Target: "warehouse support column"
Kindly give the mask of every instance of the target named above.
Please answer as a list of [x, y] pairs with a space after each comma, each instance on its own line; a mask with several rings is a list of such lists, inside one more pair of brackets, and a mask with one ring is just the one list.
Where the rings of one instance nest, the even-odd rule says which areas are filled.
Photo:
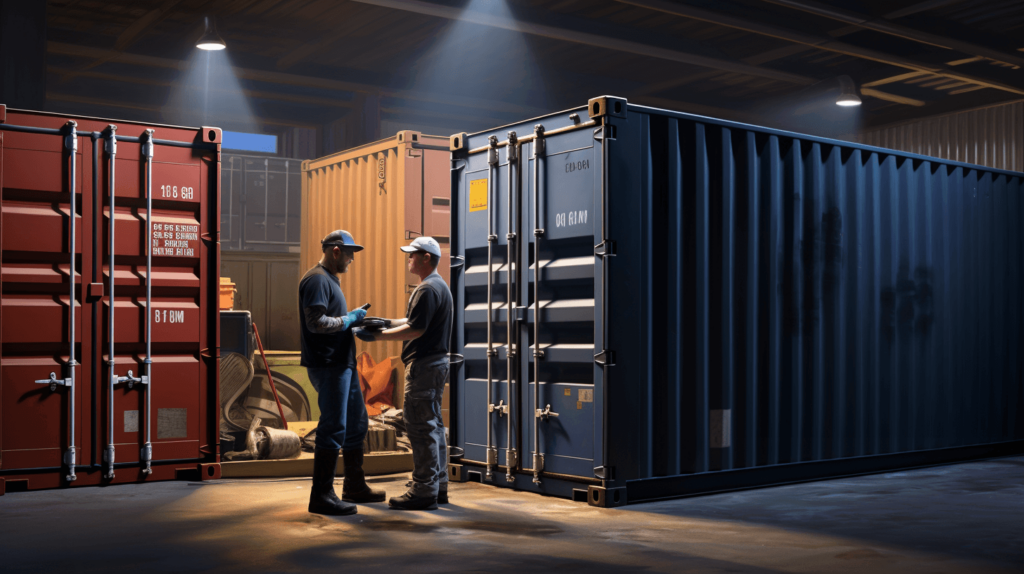
[[2, 65], [0, 72], [0, 102], [12, 108], [43, 110], [45, 106], [46, 82], [46, 0], [0, 0], [0, 61]]

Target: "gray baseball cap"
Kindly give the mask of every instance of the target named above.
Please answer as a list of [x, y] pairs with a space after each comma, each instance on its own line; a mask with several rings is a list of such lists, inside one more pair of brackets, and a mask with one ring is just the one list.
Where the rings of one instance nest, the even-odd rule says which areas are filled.
[[441, 249], [439, 243], [431, 237], [423, 236], [413, 240], [411, 244], [400, 248], [403, 252], [410, 253], [421, 251], [429, 253], [438, 258], [441, 258]]

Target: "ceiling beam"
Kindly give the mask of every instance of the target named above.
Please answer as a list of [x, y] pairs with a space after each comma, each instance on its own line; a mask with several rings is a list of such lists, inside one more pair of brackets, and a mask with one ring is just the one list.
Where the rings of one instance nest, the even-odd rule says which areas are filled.
[[[444, 104], [459, 107], [531, 116], [541, 115], [550, 111], [534, 107], [489, 99], [478, 99], [469, 97], [409, 90], [395, 90], [373, 85], [309, 76], [237, 67], [232, 67], [235, 77], [270, 83], [356, 93], [373, 94], [413, 101]], [[111, 55], [110, 60], [134, 65], [172, 69], [184, 72], [189, 69], [189, 63], [184, 60], [138, 55], [124, 52], [120, 53], [105, 49], [48, 41], [47, 46], [47, 53], [89, 58], [99, 58]]]
[[[226, 93], [231, 92], [240, 93], [250, 98], [262, 99], [327, 107], [346, 108], [353, 108], [353, 103], [347, 100], [306, 96], [267, 91], [243, 89], [239, 90], [230, 90], [223, 88], [214, 87], [207, 90], [211, 93]], [[166, 87], [177, 87], [176, 83], [166, 80], [157, 80], [128, 75], [111, 74], [89, 71], [78, 73], [79, 76], [112, 81]], [[68, 73], [70, 70], [52, 67], [47, 68], [48, 72], [56, 74]], [[199, 86], [190, 86], [191, 90], [199, 90]]]
[[831, 37], [811, 35], [759, 22], [755, 22], [717, 12], [661, 0], [615, 0], [618, 2], [678, 16], [702, 21], [810, 46], [822, 50], [833, 52], [934, 75], [944, 77], [1024, 96], [1024, 88], [957, 72], [944, 65], [927, 64], [861, 47], [835, 41]]
[[[118, 37], [113, 48], [113, 53], [120, 53], [137, 40], [140, 35], [152, 25], [159, 21], [176, 5], [182, 0], [164, 0], [158, 7], [148, 12], [129, 25]], [[63, 83], [73, 78], [79, 73], [96, 67], [105, 63], [115, 56], [109, 55], [97, 59], [90, 63], [85, 65], [77, 70], [65, 75], [58, 79], [58, 83]]]
[[[174, 108], [155, 105], [100, 98], [94, 98], [57, 92], [47, 92], [47, 101], [63, 102], [88, 105], [92, 109], [99, 107], [164, 114], [170, 112], [186, 112], [192, 110], [184, 110], [180, 108]], [[260, 124], [277, 126], [314, 128], [321, 127], [317, 124], [306, 121], [295, 121], [288, 119], [272, 118], [256, 116], [231, 116], [219, 114], [225, 122], [243, 122], [253, 121]], [[151, 121], [147, 120], [151, 123], [161, 123]]]
[[799, 85], [809, 85], [818, 81], [813, 78], [740, 62], [691, 53], [580, 31], [470, 10], [436, 4], [419, 0], [352, 0], [360, 3], [407, 11], [429, 16], [461, 21], [600, 48], [681, 63], [728, 71], [751, 76], [767, 78]]
[[860, 91], [861, 95], [873, 97], [887, 101], [918, 107], [925, 106], [927, 102], [907, 97], [892, 94], [873, 89], [873, 88], [862, 87]]
[[884, 18], [872, 18], [855, 12], [809, 0], [761, 0], [769, 3], [798, 10], [885, 34], [924, 44], [961, 52], [1019, 66], [1024, 66], [1024, 58], [975, 44], [917, 30], [892, 22]]

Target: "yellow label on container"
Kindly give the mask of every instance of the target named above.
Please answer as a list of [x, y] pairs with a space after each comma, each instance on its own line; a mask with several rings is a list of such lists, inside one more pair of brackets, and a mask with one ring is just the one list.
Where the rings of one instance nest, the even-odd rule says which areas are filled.
[[479, 179], [470, 181], [470, 193], [469, 212], [488, 210], [488, 179]]
[[570, 396], [571, 394], [571, 389], [567, 388], [564, 391], [564, 395], [566, 396]]

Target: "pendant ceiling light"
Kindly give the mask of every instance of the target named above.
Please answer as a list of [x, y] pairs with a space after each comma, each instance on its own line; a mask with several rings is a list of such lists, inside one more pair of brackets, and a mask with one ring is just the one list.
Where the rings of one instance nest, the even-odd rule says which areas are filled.
[[201, 38], [197, 42], [196, 47], [203, 50], [222, 50], [226, 48], [226, 44], [217, 32], [214, 21], [209, 17], [205, 17], [205, 32]]
[[838, 77], [840, 86], [840, 94], [836, 101], [836, 104], [843, 107], [858, 106], [862, 104], [855, 85], [852, 79], [848, 75], [843, 75]]

